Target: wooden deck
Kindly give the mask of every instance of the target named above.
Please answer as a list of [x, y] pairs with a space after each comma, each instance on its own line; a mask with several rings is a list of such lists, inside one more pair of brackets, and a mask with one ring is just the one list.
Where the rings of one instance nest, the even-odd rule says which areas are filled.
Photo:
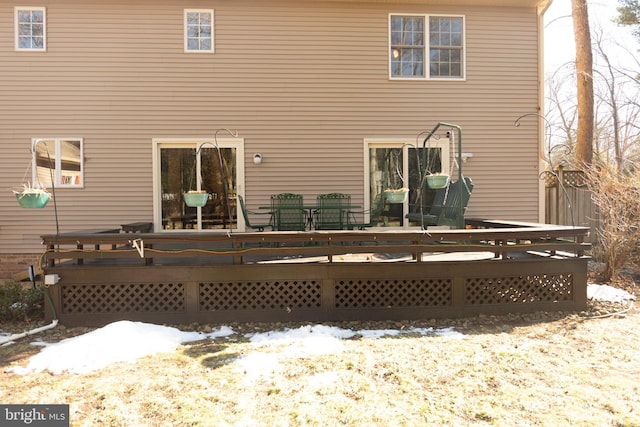
[[[81, 232], [42, 236], [47, 250], [42, 256], [44, 274], [57, 274], [61, 280], [49, 288], [60, 322], [67, 325], [99, 325], [122, 319], [176, 324], [263, 321], [314, 321], [408, 319], [469, 316], [481, 313], [490, 314], [559, 310], [572, 311], [586, 309], [587, 242], [589, 228], [468, 219], [470, 229], [450, 230], [331, 231], [231, 233], [165, 233]], [[54, 314], [50, 309], [46, 314], [50, 320]]]

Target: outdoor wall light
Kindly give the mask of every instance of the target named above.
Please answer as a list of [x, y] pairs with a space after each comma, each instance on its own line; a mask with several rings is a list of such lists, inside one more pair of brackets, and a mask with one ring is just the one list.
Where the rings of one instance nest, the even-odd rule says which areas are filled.
[[262, 162], [262, 157], [261, 153], [256, 153], [255, 155], [254, 153], [253, 160], [254, 164], [261, 164]]

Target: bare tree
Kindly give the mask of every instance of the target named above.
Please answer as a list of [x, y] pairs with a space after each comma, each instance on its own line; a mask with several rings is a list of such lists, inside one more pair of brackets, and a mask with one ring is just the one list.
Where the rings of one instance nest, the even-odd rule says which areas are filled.
[[562, 66], [546, 78], [546, 118], [550, 127], [547, 129], [549, 140], [549, 146], [545, 148], [546, 159], [550, 167], [554, 168], [561, 165], [565, 167], [575, 164], [575, 148], [577, 112], [577, 107], [575, 99], [575, 69], [573, 63]]
[[[606, 263], [601, 277], [606, 281], [619, 275], [622, 267], [636, 251], [640, 242], [640, 214], [640, 161], [640, 103], [637, 96], [639, 79], [637, 69], [624, 69], [631, 59], [640, 65], [636, 52], [627, 49], [628, 57], [611, 54], [621, 50], [614, 35], [605, 36], [599, 26], [586, 27], [588, 40], [594, 35], [593, 46], [581, 47], [579, 40], [585, 40], [576, 34], [576, 67], [566, 66], [547, 77], [547, 117], [556, 131], [554, 144], [558, 147], [576, 147], [575, 165], [565, 151], [559, 148], [555, 151], [554, 163], [561, 161], [566, 165], [582, 167], [586, 174], [591, 196], [599, 214], [598, 243], [594, 248], [594, 255]], [[577, 34], [581, 28], [577, 22], [582, 11], [586, 17], [586, 4], [581, 0], [572, 0], [574, 27]], [[583, 120], [590, 117], [593, 123], [588, 135], [584, 134]], [[585, 114], [585, 89], [589, 90], [589, 84], [592, 92], [586, 104], [591, 106], [591, 111]], [[576, 3], [584, 3], [583, 9], [576, 9]], [[590, 151], [585, 159], [585, 152], [580, 149]], [[627, 0], [638, 4], [640, 0]]]
[[609, 104], [612, 123], [612, 130], [614, 154], [615, 162], [619, 170], [623, 163], [620, 136], [620, 127], [619, 108], [617, 94], [617, 73], [606, 51], [603, 41], [602, 33], [600, 31], [596, 37], [595, 47], [599, 55], [604, 61], [605, 68], [603, 72], [603, 82], [606, 86], [607, 92], [605, 101]]
[[576, 51], [577, 94], [578, 108], [578, 122], [576, 140], [576, 162], [580, 165], [590, 165], [593, 157], [594, 102], [593, 81], [593, 60], [587, 4], [587, 0], [572, 0], [572, 12], [574, 27]]
[[636, 77], [630, 74], [622, 65], [634, 56], [625, 57], [620, 64], [620, 55], [615, 60], [609, 53], [614, 50], [620, 50], [621, 46], [613, 38], [605, 36], [602, 29], [597, 25], [593, 28], [594, 42], [594, 52], [596, 64], [594, 68], [595, 123], [594, 148], [599, 162], [609, 163], [612, 159], [620, 173], [628, 168], [629, 163], [636, 163], [638, 150], [637, 145], [639, 134], [638, 119], [640, 116], [640, 105], [637, 100], [638, 83]]

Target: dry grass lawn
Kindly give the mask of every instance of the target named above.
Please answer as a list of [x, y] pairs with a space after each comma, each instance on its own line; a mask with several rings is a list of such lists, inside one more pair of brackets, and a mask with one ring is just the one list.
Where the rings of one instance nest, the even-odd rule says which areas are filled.
[[[246, 339], [245, 333], [301, 325], [231, 325], [238, 333], [231, 337], [185, 344], [175, 352], [146, 357], [134, 364], [120, 363], [86, 375], [41, 373], [21, 376], [5, 372], [10, 365], [26, 366], [29, 356], [39, 350], [28, 344], [31, 338], [0, 349], [1, 403], [70, 403], [72, 426], [397, 426], [442, 425], [640, 426], [640, 311], [633, 307], [601, 303], [582, 313], [538, 313], [534, 315], [484, 316], [468, 319], [409, 322], [340, 323], [334, 326], [356, 329], [377, 329], [417, 327], [452, 327], [466, 335], [462, 338], [408, 335], [375, 339], [357, 337], [342, 341], [342, 350], [326, 355], [291, 356], [281, 347], [257, 348]], [[272, 355], [273, 366], [263, 375], [250, 375], [239, 360], [258, 351]], [[49, 342], [89, 331], [82, 328], [59, 328], [37, 336]]]

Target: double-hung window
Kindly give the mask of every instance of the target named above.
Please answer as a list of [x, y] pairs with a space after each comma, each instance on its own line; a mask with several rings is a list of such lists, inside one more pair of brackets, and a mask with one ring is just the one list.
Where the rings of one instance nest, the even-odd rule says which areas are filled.
[[56, 187], [81, 187], [84, 185], [83, 176], [83, 140], [80, 138], [42, 138], [44, 139], [33, 139], [33, 182], [44, 187], [51, 187], [53, 178]]
[[465, 79], [464, 42], [464, 18], [460, 16], [420, 15], [392, 15], [390, 17], [389, 29], [390, 51], [390, 77], [408, 79]]
[[15, 49], [22, 51], [42, 51], [46, 50], [46, 9], [43, 7], [15, 7], [14, 11], [15, 15]]
[[199, 9], [186, 9], [184, 12], [184, 25], [185, 29], [184, 42], [184, 48], [185, 52], [203, 52], [205, 53], [214, 51], [214, 11], [209, 9], [205, 10]]

